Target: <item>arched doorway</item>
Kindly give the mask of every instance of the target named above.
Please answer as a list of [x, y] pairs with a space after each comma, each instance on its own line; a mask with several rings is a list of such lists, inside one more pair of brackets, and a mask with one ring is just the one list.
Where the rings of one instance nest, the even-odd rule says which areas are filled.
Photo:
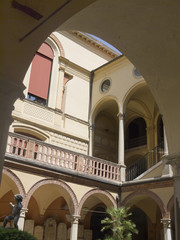
[[93, 152], [93, 156], [97, 157], [113, 162], [117, 163], [118, 161], [118, 123], [117, 118], [118, 110], [118, 106], [115, 100], [107, 98], [99, 104], [96, 108], [94, 120], [94, 125]]
[[130, 211], [132, 212], [132, 219], [137, 226], [139, 233], [137, 236], [133, 236], [133, 239], [142, 240], [140, 239], [147, 240], [155, 239], [157, 240], [161, 240], [163, 235], [163, 226], [161, 222], [162, 217], [165, 213], [164, 207], [162, 202], [159, 197], [155, 194], [149, 191], [137, 192], [139, 191], [131, 193], [129, 196], [126, 197], [122, 203], [124, 205], [128, 207], [130, 207]]
[[139, 117], [135, 119], [134, 119], [128, 126], [126, 134], [126, 149], [128, 149], [140, 146], [145, 145], [147, 144], [146, 129], [146, 123], [144, 119], [140, 117]]
[[138, 231], [138, 234], [133, 234], [133, 240], [147, 240], [148, 238], [148, 220], [147, 216], [140, 208], [136, 207], [135, 207], [131, 209], [132, 214], [131, 217], [132, 222], [136, 224], [136, 227]]

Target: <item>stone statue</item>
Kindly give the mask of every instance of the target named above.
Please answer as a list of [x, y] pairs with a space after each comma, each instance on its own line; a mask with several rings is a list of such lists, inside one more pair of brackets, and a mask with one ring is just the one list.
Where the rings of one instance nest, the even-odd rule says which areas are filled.
[[20, 194], [16, 194], [15, 196], [14, 194], [15, 203], [16, 201], [15, 205], [10, 202], [11, 203], [9, 203], [12, 208], [12, 214], [8, 216], [6, 216], [3, 223], [3, 227], [6, 227], [7, 222], [12, 221], [10, 220], [14, 220], [14, 227], [17, 228], [18, 228], [18, 225], [17, 224], [20, 216], [20, 212], [23, 206], [21, 202], [22, 202], [23, 198]]

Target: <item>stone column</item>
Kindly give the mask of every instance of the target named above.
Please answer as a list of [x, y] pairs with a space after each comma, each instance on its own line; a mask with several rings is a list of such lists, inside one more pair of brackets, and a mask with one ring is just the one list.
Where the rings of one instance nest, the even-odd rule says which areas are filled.
[[22, 208], [20, 215], [20, 217], [18, 221], [18, 229], [22, 231], [24, 230], [24, 226], [25, 220], [26, 212], [28, 212], [28, 209], [24, 208]]
[[72, 217], [71, 215], [71, 229], [70, 236], [70, 240], [77, 240], [78, 238], [78, 225], [80, 217], [80, 216], [73, 215]]
[[24, 98], [23, 92], [24, 88], [24, 86], [21, 82], [21, 84], [17, 84], [14, 82], [9, 81], [8, 79], [3, 79], [0, 75], [0, 104], [1, 102], [0, 109], [0, 179], [1, 181], [2, 170], [4, 162], [4, 158], [7, 142], [7, 138], [9, 127], [13, 120], [13, 118], [11, 116], [12, 110], [14, 109], [13, 105], [15, 101], [18, 97], [20, 98]]
[[170, 164], [172, 166], [174, 179], [174, 202], [175, 220], [175, 231], [176, 239], [179, 240], [180, 238], [180, 226], [179, 228], [180, 220], [180, 154], [169, 154], [171, 155], [164, 156], [165, 159], [165, 156], [167, 160], [167, 164]]
[[90, 124], [89, 129], [89, 151], [88, 152], [89, 156], [92, 156], [93, 154], [93, 143], [94, 129], [94, 125], [92, 124]]
[[171, 220], [169, 219], [161, 219], [161, 223], [163, 223], [164, 236], [164, 240], [172, 240], [171, 230], [171, 226], [170, 223], [171, 225]]
[[63, 89], [64, 76], [65, 70], [65, 65], [61, 63], [61, 64], [59, 68], [59, 75], [57, 88], [56, 103], [55, 107], [57, 110], [61, 110], [62, 109], [62, 105]]
[[119, 118], [119, 133], [118, 150], [118, 164], [119, 164], [121, 168], [120, 169], [120, 181], [125, 181], [125, 167], [126, 169], [124, 162], [124, 121], [125, 113], [120, 113], [117, 115]]
[[164, 138], [164, 154], [167, 155], [168, 153], [168, 148], [167, 139], [166, 135], [165, 126], [163, 126]]

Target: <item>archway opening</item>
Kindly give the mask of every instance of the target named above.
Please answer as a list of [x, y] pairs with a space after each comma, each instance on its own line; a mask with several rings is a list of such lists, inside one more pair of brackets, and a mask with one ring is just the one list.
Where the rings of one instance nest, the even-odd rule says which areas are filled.
[[94, 124], [94, 131], [93, 152], [93, 156], [117, 163], [118, 161], [118, 123], [117, 119], [118, 109], [117, 103], [113, 100], [107, 99], [105, 101], [97, 106], [98, 110], [95, 117]]

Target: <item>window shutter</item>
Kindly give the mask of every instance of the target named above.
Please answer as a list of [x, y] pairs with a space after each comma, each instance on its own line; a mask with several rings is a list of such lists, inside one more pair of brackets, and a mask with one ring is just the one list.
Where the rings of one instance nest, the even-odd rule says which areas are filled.
[[36, 54], [32, 62], [32, 66], [31, 70], [29, 87], [28, 92], [29, 93], [39, 97], [47, 100], [48, 96], [49, 82], [50, 82], [51, 68], [53, 56], [53, 53], [51, 49], [46, 43], [42, 44], [40, 48]]

